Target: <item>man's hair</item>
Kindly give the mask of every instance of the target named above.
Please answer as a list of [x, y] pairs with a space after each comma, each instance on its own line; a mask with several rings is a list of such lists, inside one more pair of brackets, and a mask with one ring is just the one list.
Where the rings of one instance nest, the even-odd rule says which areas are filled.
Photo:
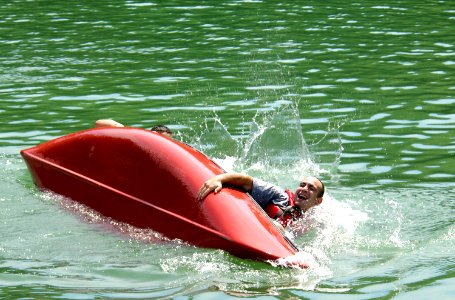
[[149, 130], [154, 131], [160, 133], [165, 133], [172, 134], [172, 132], [167, 126], [163, 125], [158, 125], [154, 126]]
[[321, 184], [321, 190], [318, 192], [317, 197], [323, 197], [323, 196], [325, 192], [325, 188], [324, 184], [321, 179], [320, 179], [316, 177], [320, 182]]

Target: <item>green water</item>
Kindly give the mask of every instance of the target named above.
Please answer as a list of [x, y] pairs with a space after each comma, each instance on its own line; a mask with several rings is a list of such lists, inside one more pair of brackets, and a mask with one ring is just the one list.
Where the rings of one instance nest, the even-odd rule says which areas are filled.
[[[455, 124], [455, 6], [453, 1], [362, 1], [174, 1], [5, 1], [0, 4], [0, 175], [0, 299], [122, 299], [127, 298], [224, 299], [236, 298], [287, 299], [450, 299], [455, 298], [455, 213], [455, 186], [454, 182]], [[195, 248], [177, 241], [169, 241], [150, 231], [140, 230], [109, 220], [56, 195], [37, 192], [18, 152], [22, 149], [91, 126], [96, 119], [112, 118], [130, 126], [147, 128], [162, 122], [177, 132], [175, 137], [200, 149], [229, 169], [243, 171], [290, 188], [304, 174], [315, 174], [324, 179], [328, 192], [325, 202], [306, 217], [303, 228], [292, 228], [301, 255], [313, 265], [308, 271], [277, 268], [265, 263], [239, 259], [221, 251]]]

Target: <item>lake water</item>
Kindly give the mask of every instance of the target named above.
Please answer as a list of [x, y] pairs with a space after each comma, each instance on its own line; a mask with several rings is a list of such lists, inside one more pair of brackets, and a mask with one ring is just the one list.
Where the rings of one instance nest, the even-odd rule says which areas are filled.
[[[265, 299], [453, 299], [455, 295], [455, 39], [455, 4], [452, 0], [431, 1], [243, 1], [25, 1], [13, 0], [0, 3], [0, 177], [0, 299], [127, 299], [131, 298], [216, 299], [250, 298]], [[129, 126], [149, 128], [162, 122], [176, 132], [176, 138], [199, 148], [227, 169], [245, 172], [285, 187], [294, 187], [299, 178], [309, 174], [321, 176], [328, 190], [322, 205], [308, 213], [301, 225], [290, 229], [302, 257], [310, 263], [310, 270], [284, 269], [273, 264], [240, 259], [220, 250], [196, 248], [179, 241], [169, 241], [153, 232], [117, 223], [58, 195], [39, 192], [34, 186], [18, 151], [48, 140], [93, 126], [95, 119], [112, 118]]]

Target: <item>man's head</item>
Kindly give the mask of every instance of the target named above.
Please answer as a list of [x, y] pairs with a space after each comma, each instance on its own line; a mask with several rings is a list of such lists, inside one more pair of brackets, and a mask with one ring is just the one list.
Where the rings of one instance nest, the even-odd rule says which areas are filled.
[[157, 125], [153, 127], [150, 130], [161, 134], [166, 136], [172, 138], [173, 133], [172, 132], [167, 126], [163, 125]]
[[307, 177], [302, 180], [296, 190], [295, 195], [295, 199], [296, 205], [300, 207], [304, 211], [306, 211], [312, 207], [318, 205], [322, 202], [325, 189], [324, 185], [321, 180], [315, 177]]

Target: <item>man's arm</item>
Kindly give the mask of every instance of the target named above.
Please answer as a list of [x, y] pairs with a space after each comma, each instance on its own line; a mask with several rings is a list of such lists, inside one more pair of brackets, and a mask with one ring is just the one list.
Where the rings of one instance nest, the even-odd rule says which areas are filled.
[[111, 119], [100, 119], [95, 122], [95, 127], [124, 127], [124, 125], [118, 122]]
[[220, 192], [224, 185], [228, 185], [239, 188], [247, 192], [251, 192], [253, 185], [253, 178], [249, 175], [238, 173], [225, 173], [223, 174], [217, 175], [206, 181], [202, 186], [199, 191], [198, 196], [198, 200], [203, 200], [206, 196], [212, 192], [216, 193]]

